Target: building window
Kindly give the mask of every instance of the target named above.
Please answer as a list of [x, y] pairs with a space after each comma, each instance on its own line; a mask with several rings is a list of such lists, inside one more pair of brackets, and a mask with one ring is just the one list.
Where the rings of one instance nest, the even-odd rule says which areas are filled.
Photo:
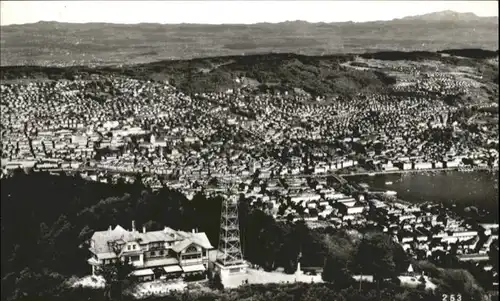
[[160, 252], [160, 255], [164, 256], [162, 255], [164, 255], [164, 251], [162, 249]]
[[139, 261], [140, 260], [140, 256], [131, 256], [130, 259], [131, 257], [131, 261]]
[[153, 243], [149, 245], [151, 250], [152, 249], [163, 247], [162, 246], [163, 244], [161, 243]]
[[130, 245], [126, 248], [129, 250], [131, 250], [131, 246]]
[[198, 251], [196, 247], [194, 246], [190, 246], [186, 251], [186, 253], [193, 253]]
[[200, 258], [200, 254], [192, 254], [190, 255], [184, 255], [182, 258], [182, 259], [187, 260], [194, 259], [198, 259]]

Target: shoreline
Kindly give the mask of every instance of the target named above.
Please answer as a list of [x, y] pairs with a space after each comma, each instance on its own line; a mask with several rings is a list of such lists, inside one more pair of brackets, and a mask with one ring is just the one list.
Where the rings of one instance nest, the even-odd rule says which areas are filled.
[[[435, 197], [421, 198], [410, 198], [402, 191], [403, 195], [398, 194], [393, 198], [382, 198], [385, 200], [394, 203], [401, 203], [407, 205], [418, 205], [433, 204], [442, 206], [454, 212], [461, 217], [472, 217], [484, 223], [498, 223], [498, 217], [495, 213], [498, 209], [494, 210], [499, 206], [497, 202], [491, 203], [475, 202], [466, 198], [464, 199], [455, 200], [452, 198], [439, 195]], [[412, 174], [433, 176], [440, 177], [450, 177], [459, 176], [463, 178], [463, 173], [469, 172], [473, 173], [482, 174], [489, 178], [498, 173], [498, 167], [490, 168], [447, 168], [419, 170], [413, 170], [382, 172], [374, 172], [374, 174], [382, 179], [389, 180], [383, 176], [386, 174], [402, 174], [401, 178], [405, 178], [406, 174]], [[341, 175], [351, 182], [368, 181], [371, 183], [367, 175], [370, 173], [365, 172], [355, 174]], [[368, 190], [371, 192], [380, 193], [387, 190], [391, 190], [390, 186], [381, 186], [379, 185], [369, 186]], [[477, 215], [463, 212], [465, 208], [471, 206], [476, 207], [481, 213]], [[364, 178], [349, 178], [349, 176], [359, 176], [360, 174]], [[475, 175], [470, 176], [475, 178]]]
[[363, 176], [368, 176], [372, 175], [375, 176], [387, 174], [394, 174], [417, 173], [440, 172], [452, 171], [465, 172], [486, 171], [490, 171], [492, 172], [500, 170], [498, 167], [475, 167], [471, 168], [461, 167], [453, 167], [449, 168], [443, 168], [421, 169], [402, 170], [384, 171], [361, 172], [353, 173], [349, 173], [337, 174], [342, 177]]

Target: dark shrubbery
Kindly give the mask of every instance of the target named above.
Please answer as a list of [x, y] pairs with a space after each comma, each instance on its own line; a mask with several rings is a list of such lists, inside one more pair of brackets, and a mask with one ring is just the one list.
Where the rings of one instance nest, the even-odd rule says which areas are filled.
[[472, 49], [449, 49], [441, 51], [438, 51], [438, 53], [443, 53], [455, 56], [459, 56], [464, 57], [478, 59], [489, 59], [498, 57], [498, 50], [496, 51], [486, 50], [480, 49], [476, 49], [470, 48]]
[[412, 61], [431, 60], [437, 60], [441, 57], [437, 52], [421, 51], [413, 51], [409, 52], [397, 51], [387, 51], [385, 52], [378, 52], [361, 54], [360, 57], [367, 59], [391, 60], [408, 60]]

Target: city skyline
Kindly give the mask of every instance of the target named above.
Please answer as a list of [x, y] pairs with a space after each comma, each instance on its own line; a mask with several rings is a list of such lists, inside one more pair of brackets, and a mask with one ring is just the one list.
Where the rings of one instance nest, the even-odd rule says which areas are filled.
[[53, 21], [71, 23], [119, 23], [126, 24], [149, 23], [174, 24], [185, 23], [210, 24], [232, 24], [275, 23], [300, 20], [311, 22], [357, 22], [382, 21], [448, 10], [464, 13], [473, 13], [480, 17], [498, 16], [497, 1], [230, 1], [167, 1], [163, 2], [147, 1], [61, 1], [54, 2], [22, 1], [1, 1], [1, 26], [8, 25], [34, 23], [41, 21]]

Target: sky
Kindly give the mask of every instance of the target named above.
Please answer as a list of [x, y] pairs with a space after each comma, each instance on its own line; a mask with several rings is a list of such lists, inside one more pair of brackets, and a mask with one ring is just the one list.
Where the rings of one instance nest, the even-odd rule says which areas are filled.
[[360, 22], [380, 20], [385, 20], [446, 10], [452, 10], [458, 12], [472, 12], [479, 16], [498, 16], [498, 1], [0, 1], [0, 25], [32, 23], [40, 21], [52, 21], [76, 23], [98, 22], [131, 24], [138, 23], [157, 23], [168, 24], [189, 23], [212, 24], [232, 23], [247, 24], [262, 22], [267, 22], [271, 23], [300, 20], [312, 22], [340, 22], [349, 21]]

